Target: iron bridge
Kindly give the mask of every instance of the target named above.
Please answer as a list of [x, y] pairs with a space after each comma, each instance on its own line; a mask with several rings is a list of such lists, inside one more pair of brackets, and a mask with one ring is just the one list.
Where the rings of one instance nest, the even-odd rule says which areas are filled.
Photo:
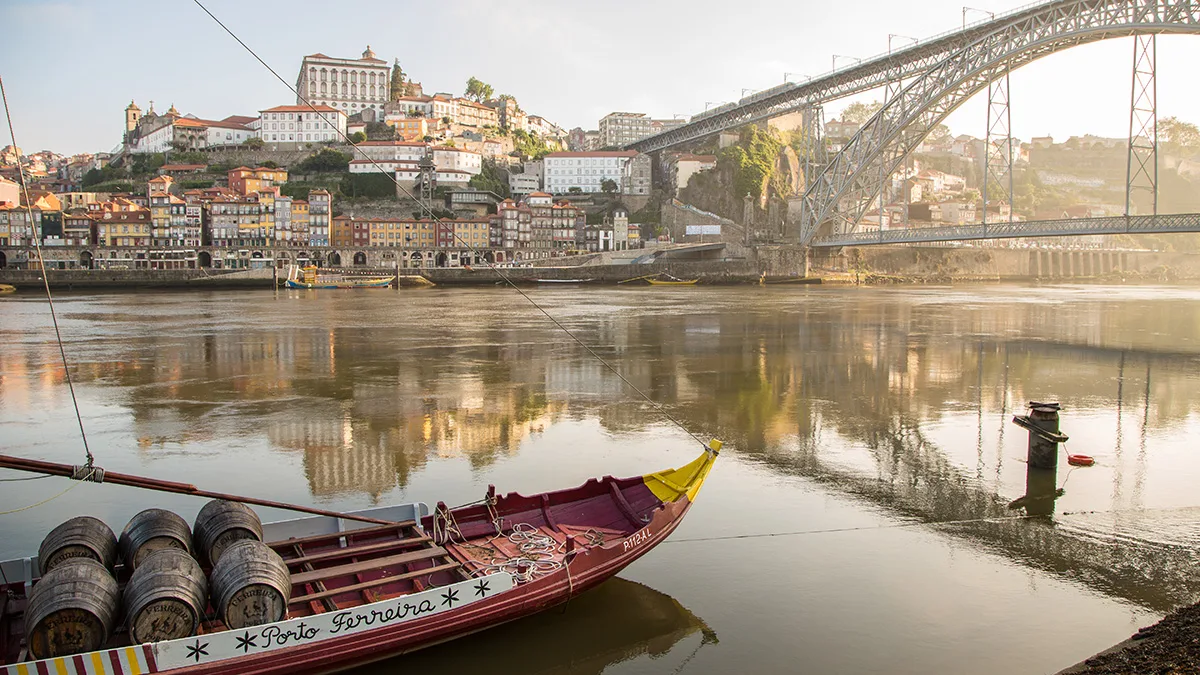
[[1000, 239], [1069, 236], [1200, 232], [1200, 213], [1185, 214], [1130, 216], [1120, 216], [979, 224], [932, 227], [916, 227], [875, 231], [861, 231], [812, 238], [810, 245], [814, 247], [830, 247]]

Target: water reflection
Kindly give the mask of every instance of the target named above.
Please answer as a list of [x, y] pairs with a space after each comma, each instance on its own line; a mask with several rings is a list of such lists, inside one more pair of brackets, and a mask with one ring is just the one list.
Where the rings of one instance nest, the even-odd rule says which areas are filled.
[[[628, 378], [696, 432], [720, 436], [742, 457], [784, 475], [804, 477], [896, 513], [929, 522], [1005, 517], [1012, 502], [1047, 521], [997, 521], [944, 528], [953, 535], [1054, 573], [1077, 575], [1105, 591], [1160, 610], [1200, 597], [1195, 511], [1140, 513], [1133, 509], [1193, 506], [1200, 457], [1180, 444], [1200, 429], [1196, 402], [1200, 400], [1199, 293], [1188, 289], [986, 288], [964, 290], [714, 290], [690, 295], [593, 291], [546, 294], [541, 301]], [[317, 296], [311, 294], [172, 296], [87, 296], [65, 303], [65, 318], [78, 329], [70, 347], [81, 387], [120, 399], [144, 453], [159, 453], [199, 440], [264, 437], [274, 449], [299, 455], [310, 494], [321, 499], [356, 493], [377, 501], [441, 457], [464, 457], [477, 469], [514, 455], [524, 441], [564, 419], [594, 418], [613, 434], [663, 423], [648, 405], [632, 400], [615, 376], [537, 318], [519, 298], [500, 291], [454, 291], [442, 293]], [[61, 396], [62, 376], [34, 303], [11, 303], [31, 329], [6, 320], [0, 336], [16, 347], [0, 351], [0, 389], [6, 426], [47, 396]], [[1072, 450], [1098, 456], [1098, 468], [1053, 476], [1026, 474], [1023, 434], [1007, 429], [1013, 408], [1046, 399], [1061, 401]], [[1105, 511], [1094, 517], [1062, 516], [1063, 512]]]
[[481, 666], [481, 655], [493, 655], [491, 666], [503, 672], [598, 674], [615, 664], [644, 656], [656, 659], [667, 657], [671, 666], [681, 663], [693, 652], [717, 643], [717, 636], [701, 620], [669, 596], [643, 585], [617, 577], [574, 598], [566, 605], [448, 644], [424, 650], [397, 660], [362, 669], [362, 673], [394, 673], [401, 669], [408, 671], [457, 673], [474, 671]]

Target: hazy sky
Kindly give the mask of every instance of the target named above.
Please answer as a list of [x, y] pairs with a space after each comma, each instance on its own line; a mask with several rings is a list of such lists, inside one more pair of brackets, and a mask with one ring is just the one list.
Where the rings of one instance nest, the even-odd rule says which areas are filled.
[[[461, 93], [466, 79], [473, 75], [518, 98], [523, 108], [567, 127], [596, 128], [599, 117], [614, 110], [647, 112], [659, 117], [695, 114], [709, 103], [737, 100], [743, 88], [756, 89], [782, 84], [784, 71], [812, 75], [830, 70], [832, 54], [867, 57], [886, 51], [889, 33], [925, 38], [962, 24], [962, 4], [945, 0], [859, 0], [841, 3], [752, 0], [609, 0], [605, 3], [532, 0], [516, 3], [475, 0], [353, 2], [201, 0], [288, 81], [293, 83], [303, 55], [316, 52], [356, 58], [368, 43], [382, 59], [399, 58], [403, 68], [431, 92]], [[217, 119], [293, 102], [295, 97], [189, 0], [0, 0], [0, 21], [6, 37], [0, 63], [19, 143], [25, 152], [47, 149], [68, 153], [111, 149], [120, 142], [125, 105], [133, 98], [144, 110], [151, 99], [160, 113], [174, 103], [183, 113]], [[1012, 76], [1013, 133], [1022, 139], [1049, 133], [1057, 138], [1086, 133], [1120, 137], [1128, 135], [1132, 38], [1123, 38], [1069, 50], [1028, 66]], [[1188, 76], [1200, 58], [1200, 40], [1186, 35], [1159, 38], [1159, 113], [1200, 122], [1200, 94]], [[977, 97], [948, 120], [955, 133], [985, 134], [985, 106]], [[1026, 3], [1004, 1], [980, 6], [998, 13]], [[826, 117], [833, 117], [849, 100], [830, 105]], [[968, 20], [986, 17], [972, 10]]]

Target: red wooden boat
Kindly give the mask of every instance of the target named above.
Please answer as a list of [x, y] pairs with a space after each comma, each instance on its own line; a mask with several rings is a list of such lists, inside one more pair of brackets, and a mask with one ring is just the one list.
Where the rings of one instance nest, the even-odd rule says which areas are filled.
[[[263, 538], [287, 563], [293, 587], [285, 621], [229, 630], [210, 607], [197, 636], [132, 646], [121, 626], [106, 646], [98, 651], [29, 662], [23, 629], [27, 594], [37, 581], [37, 557], [1, 562], [5, 593], [0, 594], [0, 670], [1, 675], [57, 674], [119, 675], [164, 672], [192, 675], [224, 673], [294, 675], [338, 672], [489, 628], [551, 607], [610, 578], [670, 535], [688, 511], [718, 454], [721, 444], [715, 440], [701, 456], [683, 467], [625, 479], [593, 479], [576, 488], [527, 497], [514, 493], [498, 497], [492, 488], [482, 503], [453, 509], [415, 504], [368, 509], [356, 513], [395, 522], [381, 526], [322, 516], [265, 524]], [[116, 577], [123, 584], [129, 574], [118, 565]]]

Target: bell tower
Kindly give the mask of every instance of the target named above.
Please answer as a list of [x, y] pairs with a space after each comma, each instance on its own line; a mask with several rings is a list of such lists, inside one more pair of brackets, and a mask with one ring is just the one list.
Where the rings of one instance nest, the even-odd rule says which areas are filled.
[[132, 100], [125, 110], [125, 129], [126, 133], [131, 132], [136, 128], [137, 124], [141, 117], [141, 110]]

